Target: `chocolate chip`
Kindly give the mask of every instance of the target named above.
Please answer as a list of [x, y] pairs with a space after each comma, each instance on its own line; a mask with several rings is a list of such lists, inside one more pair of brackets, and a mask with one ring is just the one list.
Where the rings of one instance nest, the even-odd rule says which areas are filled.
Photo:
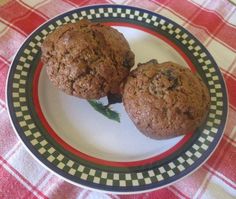
[[178, 84], [178, 79], [176, 78], [177, 79], [173, 79], [172, 82], [173, 82], [172, 86], [169, 87], [168, 90], [173, 90], [177, 87], [179, 83]]
[[193, 120], [194, 118], [190, 110], [188, 110], [182, 113], [187, 116], [189, 119]]
[[180, 109], [177, 107], [176, 109], [175, 107], [175, 112], [180, 115], [182, 113]]

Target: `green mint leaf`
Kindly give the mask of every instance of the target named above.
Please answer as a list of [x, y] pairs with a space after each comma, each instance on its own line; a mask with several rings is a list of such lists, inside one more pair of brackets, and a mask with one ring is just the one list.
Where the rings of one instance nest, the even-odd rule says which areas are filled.
[[104, 105], [100, 102], [95, 100], [88, 100], [88, 102], [94, 109], [108, 118], [115, 121], [120, 122], [120, 118], [118, 113], [112, 110], [108, 107]]

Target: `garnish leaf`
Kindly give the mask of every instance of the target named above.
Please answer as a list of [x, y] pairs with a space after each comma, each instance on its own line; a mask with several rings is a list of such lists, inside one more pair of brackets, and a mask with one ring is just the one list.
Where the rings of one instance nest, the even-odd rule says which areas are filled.
[[106, 106], [101, 103], [101, 102], [94, 100], [88, 100], [88, 102], [94, 109], [108, 118], [117, 122], [121, 122], [120, 121], [119, 113], [116, 112], [110, 109], [109, 106]]

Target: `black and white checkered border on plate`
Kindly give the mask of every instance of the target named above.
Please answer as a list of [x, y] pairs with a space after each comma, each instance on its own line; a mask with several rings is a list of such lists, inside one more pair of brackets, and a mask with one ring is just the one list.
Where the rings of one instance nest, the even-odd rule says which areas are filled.
[[[100, 7], [92, 7], [85, 10], [77, 10], [59, 19], [57, 18], [49, 23], [44, 25], [45, 28], [34, 37], [30, 39], [29, 44], [24, 48], [18, 61], [12, 83], [13, 91], [12, 93], [13, 105], [16, 117], [20, 126], [23, 130], [25, 135], [35, 149], [37, 149], [38, 153], [59, 169], [80, 180], [112, 187], [112, 186], [123, 187], [132, 187], [152, 184], [160, 182], [184, 171], [198, 160], [208, 149], [211, 144], [214, 140], [221, 122], [222, 113], [222, 108], [225, 104], [223, 102], [223, 96], [221, 84], [214, 65], [202, 48], [194, 38], [188, 34], [185, 30], [175, 26], [176, 25], [162, 18], [144, 11], [130, 8], [109, 6], [104, 8]], [[40, 132], [29, 111], [30, 107], [27, 106], [26, 86], [30, 67], [34, 58], [40, 50], [41, 44], [47, 34], [55, 29], [59, 26], [65, 23], [75, 22], [84, 18], [90, 19], [105, 18], [123, 18], [150, 24], [157, 29], [160, 29], [179, 40], [194, 56], [198, 62], [198, 66], [204, 71], [211, 97], [210, 111], [207, 122], [201, 134], [195, 143], [186, 151], [169, 163], [153, 169], [147, 169], [146, 171], [134, 173], [124, 172], [110, 172], [94, 169], [74, 161], [69, 158], [64, 154], [58, 151]]]

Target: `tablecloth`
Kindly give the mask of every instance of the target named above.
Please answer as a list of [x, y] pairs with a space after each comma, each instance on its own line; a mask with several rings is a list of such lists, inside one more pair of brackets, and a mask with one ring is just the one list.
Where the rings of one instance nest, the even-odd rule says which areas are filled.
[[[72, 0], [0, 0], [0, 199], [23, 198], [53, 198], [57, 199], [64, 198], [174, 198], [236, 198], [236, 6], [229, 1], [223, 0], [152, 0], [148, 1], [130, 0], [84, 0], [80, 1]], [[224, 131], [224, 135], [218, 147], [208, 161], [196, 171], [190, 175], [171, 185], [162, 189], [146, 193], [129, 195], [115, 195], [92, 191], [78, 187], [67, 182], [47, 170], [30, 155], [16, 136], [11, 125], [7, 112], [5, 96], [5, 89], [7, 74], [12, 60], [15, 54], [27, 36], [45, 21], [59, 14], [82, 6], [101, 3], [110, 4], [119, 4], [132, 5], [148, 9], [171, 19], [181, 25], [192, 33], [200, 40], [213, 56], [219, 66], [224, 77], [227, 88], [229, 103], [229, 110], [226, 127]]]

